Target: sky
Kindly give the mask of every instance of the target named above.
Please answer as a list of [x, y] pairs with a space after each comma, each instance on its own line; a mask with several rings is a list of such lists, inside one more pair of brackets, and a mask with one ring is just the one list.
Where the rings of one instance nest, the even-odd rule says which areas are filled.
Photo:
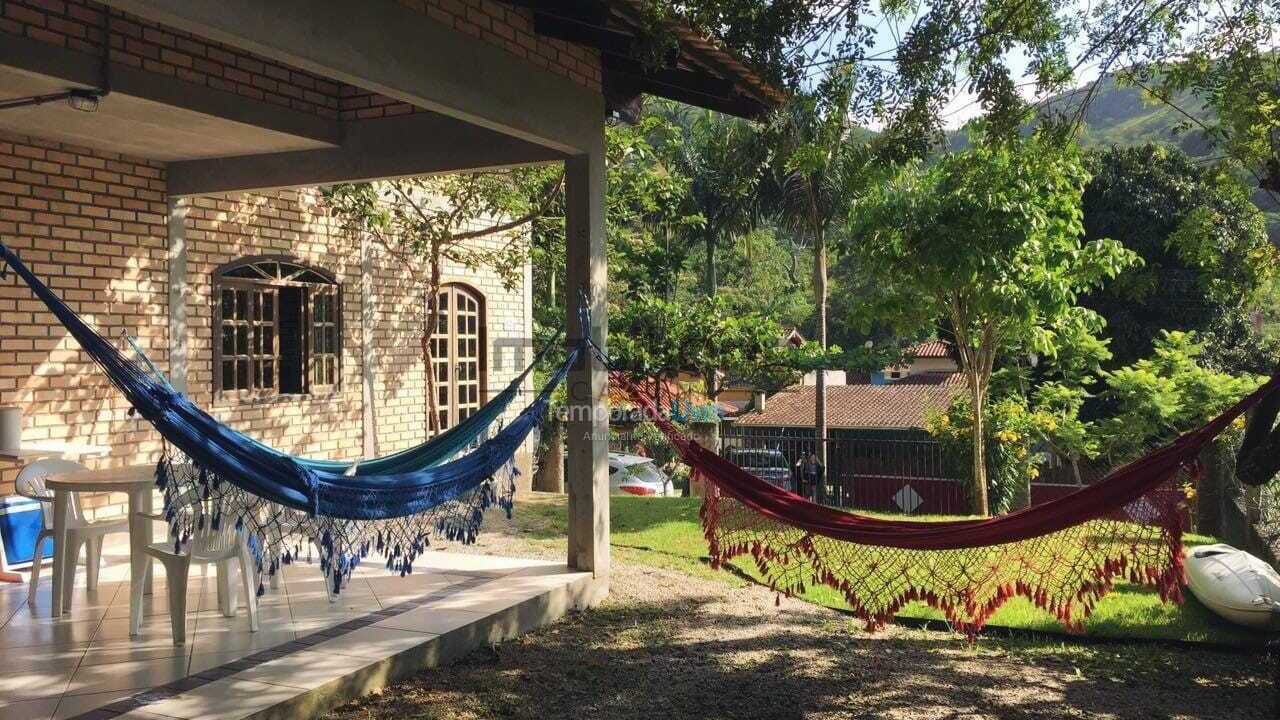
[[[912, 23], [911, 17], [895, 22], [885, 19], [879, 9], [879, 0], [873, 0], [871, 7], [871, 17], [879, 18], [874, 45], [867, 55], [889, 57], [898, 43], [898, 39]], [[943, 113], [945, 128], [955, 129], [981, 114], [982, 110], [973, 94], [967, 91], [961, 78], [960, 86], [949, 100]], [[1017, 80], [1024, 84], [1023, 95], [1031, 102], [1044, 99], [1035, 95], [1034, 80], [1026, 75], [1027, 57], [1015, 51], [1009, 58]], [[1074, 87], [1082, 87], [1098, 78], [1100, 69], [1097, 60], [1076, 69]], [[1194, 25], [1183, 29], [1190, 34], [1206, 29], [1205, 24], [1218, 16], [1219, 10], [1209, 4], [1207, 14], [1199, 18]], [[1068, 44], [1069, 59], [1074, 63], [1086, 49], [1086, 43], [1080, 39], [1076, 39]], [[1068, 12], [1081, 11], [1087, 14], [1096, 0], [1078, 0]], [[1280, 33], [1275, 44], [1280, 45]]]
[[[877, 1], [872, 6], [872, 16], [880, 19], [876, 22], [875, 42], [867, 54], [872, 57], [878, 56], [887, 57], [891, 56], [903, 32], [912, 25], [912, 20], [908, 18], [895, 22], [884, 19], [879, 10]], [[943, 113], [944, 122], [946, 129], [955, 129], [981, 114], [982, 110], [974, 95], [965, 89], [963, 76], [954, 94], [949, 100]], [[1036, 96], [1033, 79], [1026, 77], [1027, 57], [1016, 51], [1010, 58], [1017, 81], [1025, 84], [1021, 91], [1029, 101], [1044, 99]], [[1095, 80], [1099, 73], [1094, 64], [1082, 67], [1077, 71], [1075, 83], [1077, 87]], [[1073, 58], [1081, 53], [1085, 47], [1079, 42], [1074, 42], [1067, 48]], [[807, 48], [811, 53], [819, 49], [820, 42], [810, 43]]]

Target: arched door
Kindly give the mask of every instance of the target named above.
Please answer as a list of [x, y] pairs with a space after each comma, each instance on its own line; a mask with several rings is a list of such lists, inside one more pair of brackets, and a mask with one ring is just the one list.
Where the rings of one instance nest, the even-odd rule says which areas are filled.
[[487, 371], [485, 353], [485, 318], [483, 298], [477, 291], [463, 284], [451, 283], [442, 286], [438, 301], [437, 322], [432, 341], [432, 354], [435, 373], [437, 409], [440, 429], [448, 429], [470, 416], [485, 402], [487, 387]]

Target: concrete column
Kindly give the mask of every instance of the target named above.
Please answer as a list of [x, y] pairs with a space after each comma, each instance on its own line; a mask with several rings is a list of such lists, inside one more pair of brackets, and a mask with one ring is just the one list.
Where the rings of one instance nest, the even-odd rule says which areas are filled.
[[[605, 369], [592, 355], [582, 355], [568, 377], [568, 421], [566, 426], [568, 506], [568, 565], [575, 569], [594, 572], [598, 582], [597, 599], [606, 593], [609, 567], [609, 506], [607, 469], [608, 421], [605, 400], [607, 381]], [[588, 297], [592, 313], [591, 336], [603, 348], [607, 334], [604, 216], [605, 170], [603, 129], [603, 123], [591, 152], [566, 160], [566, 335], [572, 343], [582, 336], [578, 311], [582, 292]]]
[[168, 239], [167, 255], [168, 263], [168, 275], [169, 363], [168, 374], [171, 385], [180, 392], [186, 393], [188, 389], [188, 375], [189, 365], [186, 296], [187, 292], [187, 263], [186, 224], [189, 207], [188, 200], [170, 197], [168, 201], [168, 217], [167, 221]]
[[375, 313], [372, 243], [368, 235], [362, 235], [361, 242], [361, 365], [362, 387], [362, 453], [365, 458], [373, 458], [378, 456], [377, 445], [376, 411], [374, 397], [375, 367], [376, 360], [374, 336]]

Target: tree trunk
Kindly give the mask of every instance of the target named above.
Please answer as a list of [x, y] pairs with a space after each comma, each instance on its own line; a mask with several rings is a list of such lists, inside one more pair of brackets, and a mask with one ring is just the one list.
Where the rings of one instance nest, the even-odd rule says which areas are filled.
[[1247, 485], [1259, 486], [1269, 481], [1280, 469], [1280, 431], [1275, 430], [1276, 420], [1280, 413], [1280, 394], [1273, 394], [1265, 399], [1257, 406], [1248, 412], [1245, 432], [1236, 459], [1236, 478]]
[[989, 328], [983, 330], [981, 341], [975, 345], [969, 331], [970, 323], [966, 303], [959, 296], [951, 296], [946, 299], [950, 307], [953, 335], [960, 358], [960, 363], [969, 387], [971, 407], [974, 416], [972, 426], [972, 460], [970, 496], [970, 513], [981, 516], [989, 516], [989, 503], [985, 457], [985, 427], [984, 416], [987, 385], [995, 353], [991, 349], [991, 334]]
[[[1259, 532], [1261, 488], [1245, 485], [1237, 481], [1228, 481], [1218, 494], [1216, 511], [1219, 519], [1218, 538], [1225, 543], [1261, 558], [1265, 561], [1273, 564], [1277, 562], [1276, 551]], [[1197, 502], [1204, 503], [1203, 498], [1197, 498]]]
[[1222, 496], [1230, 480], [1227, 474], [1229, 470], [1224, 450], [1215, 443], [1209, 443], [1200, 453], [1200, 462], [1202, 470], [1196, 484], [1196, 532], [1218, 537], [1224, 526], [1224, 512], [1228, 512], [1229, 501]]
[[556, 419], [550, 419], [547, 423], [545, 440], [539, 449], [540, 454], [538, 471], [533, 481], [533, 489], [538, 491], [556, 493], [564, 493], [564, 429], [562, 423]]
[[972, 440], [973, 444], [973, 483], [971, 489], [973, 504], [971, 510], [975, 515], [985, 516], [989, 515], [989, 503], [987, 477], [985, 461], [985, 424], [984, 420], [985, 400], [985, 389], [980, 386], [978, 378], [972, 378], [971, 382], [973, 391], [972, 405], [974, 413]]
[[439, 309], [439, 290], [441, 273], [437, 247], [433, 243], [429, 284], [424, 293], [424, 317], [422, 339], [422, 355], [424, 370], [424, 429], [427, 437], [432, 437], [442, 429], [439, 421], [435, 371], [431, 346], [436, 326]]
[[431, 348], [431, 343], [433, 336], [431, 328], [431, 319], [434, 315], [432, 308], [428, 306], [424, 310], [424, 320], [421, 338], [421, 354], [424, 370], [424, 430], [428, 438], [434, 436], [438, 430], [438, 416], [436, 411], [434, 366]]
[[714, 404], [715, 401], [720, 391], [717, 380], [717, 375], [718, 369], [713, 368], [703, 373], [704, 387], [707, 398]]
[[[828, 437], [826, 398], [826, 377], [825, 368], [820, 366], [815, 372], [815, 445], [822, 478], [815, 492], [815, 501], [821, 503], [825, 502], [828, 462]], [[827, 260], [825, 234], [820, 231], [815, 233], [815, 265], [814, 272], [817, 315], [817, 339], [824, 354], [828, 347], [827, 322], [827, 297], [828, 291]]]
[[[721, 449], [718, 422], [691, 422], [689, 426], [690, 438], [693, 442], [718, 455]], [[706, 490], [705, 483], [695, 480], [694, 474], [691, 473], [689, 483], [689, 495], [697, 497], [705, 496]]]
[[716, 237], [714, 233], [708, 233], [705, 239], [706, 251], [705, 282], [706, 286], [705, 290], [708, 297], [714, 297], [717, 291], [718, 286], [718, 282], [716, 260]]

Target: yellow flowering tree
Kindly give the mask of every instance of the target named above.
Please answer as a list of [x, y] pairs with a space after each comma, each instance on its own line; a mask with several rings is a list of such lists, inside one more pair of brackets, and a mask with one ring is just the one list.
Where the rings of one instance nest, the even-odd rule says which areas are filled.
[[[1002, 513], [1028, 502], [1029, 483], [1038, 476], [1042, 453], [1036, 450], [1040, 441], [1058, 425], [1052, 414], [1030, 409], [1022, 396], [1010, 395], [985, 403], [982, 428], [988, 502], [992, 513]], [[949, 464], [962, 478], [973, 468], [974, 413], [969, 396], [958, 396], [946, 410], [932, 410], [926, 414], [925, 429], [942, 447]]]

